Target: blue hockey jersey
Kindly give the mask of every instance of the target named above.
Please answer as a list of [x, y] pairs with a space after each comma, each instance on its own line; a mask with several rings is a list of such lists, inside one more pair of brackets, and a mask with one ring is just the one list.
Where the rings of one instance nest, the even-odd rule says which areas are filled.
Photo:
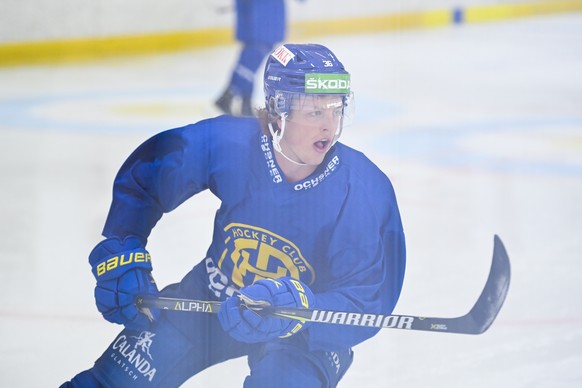
[[[103, 233], [105, 237], [136, 235], [146, 240], [158, 220], [195, 194], [208, 189], [221, 200], [221, 205], [215, 216], [213, 238], [207, 253], [233, 287], [240, 288], [262, 278], [295, 277], [309, 286], [316, 295], [316, 307], [320, 309], [385, 314], [391, 314], [400, 294], [405, 268], [405, 241], [396, 199], [389, 178], [361, 153], [338, 142], [328, 153], [324, 161], [311, 176], [297, 182], [287, 182], [276, 162], [270, 139], [262, 133], [257, 119], [221, 116], [157, 134], [137, 148], [122, 166], [115, 180], [113, 200]], [[313, 323], [304, 332], [311, 349], [333, 349], [350, 347], [374, 335], [379, 329]]]

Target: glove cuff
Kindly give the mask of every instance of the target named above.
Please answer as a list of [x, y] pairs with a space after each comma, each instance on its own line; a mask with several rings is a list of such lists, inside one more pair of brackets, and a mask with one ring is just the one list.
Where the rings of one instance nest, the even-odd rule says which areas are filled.
[[89, 257], [89, 260], [92, 266], [92, 273], [98, 281], [103, 281], [118, 278], [126, 272], [130, 270], [139, 268], [152, 272], [151, 258], [149, 253], [143, 246], [140, 240], [136, 237], [132, 236], [128, 236], [122, 241], [116, 237], [110, 238], [103, 241], [94, 248]]
[[94, 265], [92, 269], [93, 274], [97, 280], [108, 280], [117, 278], [129, 270], [140, 268], [152, 272], [151, 258], [149, 252], [143, 248], [138, 248], [105, 257]]

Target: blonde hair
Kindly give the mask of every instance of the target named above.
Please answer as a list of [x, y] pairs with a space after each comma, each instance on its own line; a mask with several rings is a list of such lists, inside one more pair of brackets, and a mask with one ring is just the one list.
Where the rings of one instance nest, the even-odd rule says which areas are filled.
[[280, 129], [277, 122], [279, 118], [278, 116], [275, 116], [269, 113], [266, 108], [257, 108], [256, 111], [256, 115], [259, 121], [261, 128], [262, 132], [270, 138], [273, 138], [269, 129], [269, 125], [270, 123], [275, 131], [279, 131]]

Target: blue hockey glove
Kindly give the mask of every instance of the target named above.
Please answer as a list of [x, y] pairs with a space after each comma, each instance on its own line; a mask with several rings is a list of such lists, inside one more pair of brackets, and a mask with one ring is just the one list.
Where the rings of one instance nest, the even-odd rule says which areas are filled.
[[[222, 303], [218, 316], [222, 328], [238, 341], [249, 343], [265, 342], [277, 338], [289, 337], [304, 328], [306, 324], [297, 320], [281, 318], [270, 316], [262, 316], [255, 312], [245, 308], [241, 304], [239, 296], [232, 296]], [[308, 286], [297, 280], [289, 277], [284, 277], [277, 279], [262, 279], [249, 286], [243, 288], [239, 291], [246, 298], [256, 301], [264, 301], [275, 307], [313, 308], [315, 301], [315, 297]]]
[[144, 329], [148, 327], [150, 322], [159, 315], [158, 311], [151, 311], [139, 312], [134, 303], [135, 297], [142, 294], [157, 295], [159, 292], [151, 274], [152, 267], [149, 253], [145, 250], [144, 245], [137, 237], [129, 236], [122, 241], [116, 237], [107, 239], [98, 244], [89, 255], [89, 261], [92, 266], [92, 271], [97, 281], [95, 292], [95, 298], [98, 309], [106, 320], [115, 323], [123, 324], [128, 329]]

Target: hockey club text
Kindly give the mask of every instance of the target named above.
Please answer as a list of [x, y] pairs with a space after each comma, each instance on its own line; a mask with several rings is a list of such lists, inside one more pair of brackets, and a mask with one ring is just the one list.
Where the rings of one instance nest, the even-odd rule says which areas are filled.
[[231, 271], [231, 282], [239, 288], [252, 283], [259, 279], [270, 278], [278, 278], [284, 276], [289, 276], [301, 280], [307, 284], [311, 284], [315, 275], [313, 269], [303, 256], [298, 247], [290, 241], [266, 229], [246, 224], [233, 223], [226, 226], [224, 230], [226, 234], [225, 249], [221, 255], [218, 264], [218, 268], [223, 268], [225, 260], [228, 260], [233, 267]]

